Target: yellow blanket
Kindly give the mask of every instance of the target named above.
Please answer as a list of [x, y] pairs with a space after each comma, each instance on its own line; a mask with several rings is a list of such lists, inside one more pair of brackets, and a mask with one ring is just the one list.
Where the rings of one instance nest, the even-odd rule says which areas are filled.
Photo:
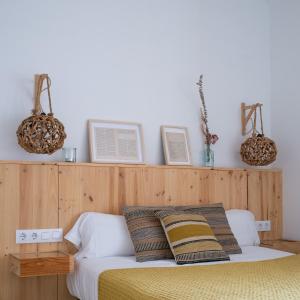
[[300, 300], [300, 255], [295, 255], [289, 257], [266, 261], [256, 262], [235, 263], [205, 266], [195, 266], [156, 268], [128, 269], [109, 270], [102, 273], [99, 277], [99, 300], [152, 300], [157, 299], [162, 300], [166, 299], [171, 300], [192, 300], [190, 299], [208, 300]]

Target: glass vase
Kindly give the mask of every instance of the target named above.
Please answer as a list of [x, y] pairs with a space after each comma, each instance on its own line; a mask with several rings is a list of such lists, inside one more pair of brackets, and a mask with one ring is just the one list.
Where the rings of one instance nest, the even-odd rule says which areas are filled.
[[75, 163], [76, 161], [76, 148], [70, 147], [66, 147], [61, 150], [63, 150], [64, 160], [66, 162], [70, 162]]
[[214, 167], [214, 153], [212, 149], [211, 150], [211, 145], [209, 145], [205, 144], [203, 152], [202, 160], [205, 167]]

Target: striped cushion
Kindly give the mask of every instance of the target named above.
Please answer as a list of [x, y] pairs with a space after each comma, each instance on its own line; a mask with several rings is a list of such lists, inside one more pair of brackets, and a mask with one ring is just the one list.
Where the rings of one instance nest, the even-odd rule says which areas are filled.
[[159, 211], [154, 214], [159, 217], [177, 264], [185, 264], [203, 262], [225, 260], [229, 260], [228, 255], [223, 251], [222, 247], [218, 242], [212, 230], [208, 224], [206, 218], [199, 214], [194, 214], [177, 211], [178, 212], [170, 211]]
[[129, 232], [135, 248], [136, 261], [141, 262], [155, 260], [166, 259], [170, 259], [174, 257], [171, 251], [163, 229], [160, 222], [159, 218], [155, 217], [155, 212], [165, 209], [175, 210], [171, 207], [153, 207], [131, 206], [126, 206], [123, 210]]
[[226, 216], [224, 208], [222, 203], [218, 203], [216, 204], [206, 204], [194, 206], [176, 206], [175, 209], [176, 210], [188, 212], [194, 214], [198, 214], [202, 215], [206, 218], [208, 223], [212, 229], [219, 242], [222, 246], [224, 251], [228, 254], [238, 254], [242, 253], [241, 249], [239, 246], [237, 241], [234, 236], [232, 232]]

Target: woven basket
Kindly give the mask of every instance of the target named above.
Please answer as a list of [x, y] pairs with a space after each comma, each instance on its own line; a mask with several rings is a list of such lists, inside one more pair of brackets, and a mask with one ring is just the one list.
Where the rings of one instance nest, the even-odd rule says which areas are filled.
[[242, 143], [240, 152], [242, 160], [246, 163], [250, 165], [257, 166], [265, 166], [270, 164], [276, 160], [277, 150], [276, 145], [274, 141], [266, 137], [262, 134], [254, 134], [253, 136], [248, 138], [244, 143]]
[[[248, 138], [243, 142], [241, 146], [240, 153], [242, 160], [246, 163], [253, 166], [265, 166], [270, 164], [276, 160], [277, 150], [275, 142], [267, 137], [264, 136], [263, 124], [262, 113], [261, 105], [256, 104], [254, 107], [254, 118], [252, 130], [252, 136]], [[260, 119], [261, 133], [258, 132], [256, 128], [257, 116], [257, 107], [259, 107], [260, 113]]]
[[[38, 76], [36, 80], [37, 88], [35, 100], [35, 108], [33, 111], [33, 115], [23, 120], [18, 128], [17, 133], [18, 141], [19, 145], [29, 153], [46, 154], [51, 154], [63, 147], [64, 141], [66, 137], [63, 124], [59, 120], [53, 116], [50, 92], [50, 79], [47, 74], [43, 74]], [[47, 83], [47, 87], [50, 113], [46, 114], [42, 111], [40, 100], [40, 96], [43, 90], [42, 89], [44, 79]]]

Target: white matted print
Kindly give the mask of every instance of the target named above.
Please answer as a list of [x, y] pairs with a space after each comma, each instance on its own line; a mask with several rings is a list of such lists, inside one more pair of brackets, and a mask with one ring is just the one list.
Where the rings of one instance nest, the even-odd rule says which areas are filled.
[[191, 158], [191, 154], [189, 142], [188, 132], [187, 128], [183, 127], [169, 126], [161, 126], [161, 131], [164, 151], [166, 164], [171, 165], [192, 165]]
[[89, 130], [89, 135], [90, 153], [91, 161], [97, 163], [113, 163], [136, 164], [144, 164], [144, 149], [143, 138], [142, 125], [137, 123], [131, 123], [114, 121], [92, 120], [88, 120]]

